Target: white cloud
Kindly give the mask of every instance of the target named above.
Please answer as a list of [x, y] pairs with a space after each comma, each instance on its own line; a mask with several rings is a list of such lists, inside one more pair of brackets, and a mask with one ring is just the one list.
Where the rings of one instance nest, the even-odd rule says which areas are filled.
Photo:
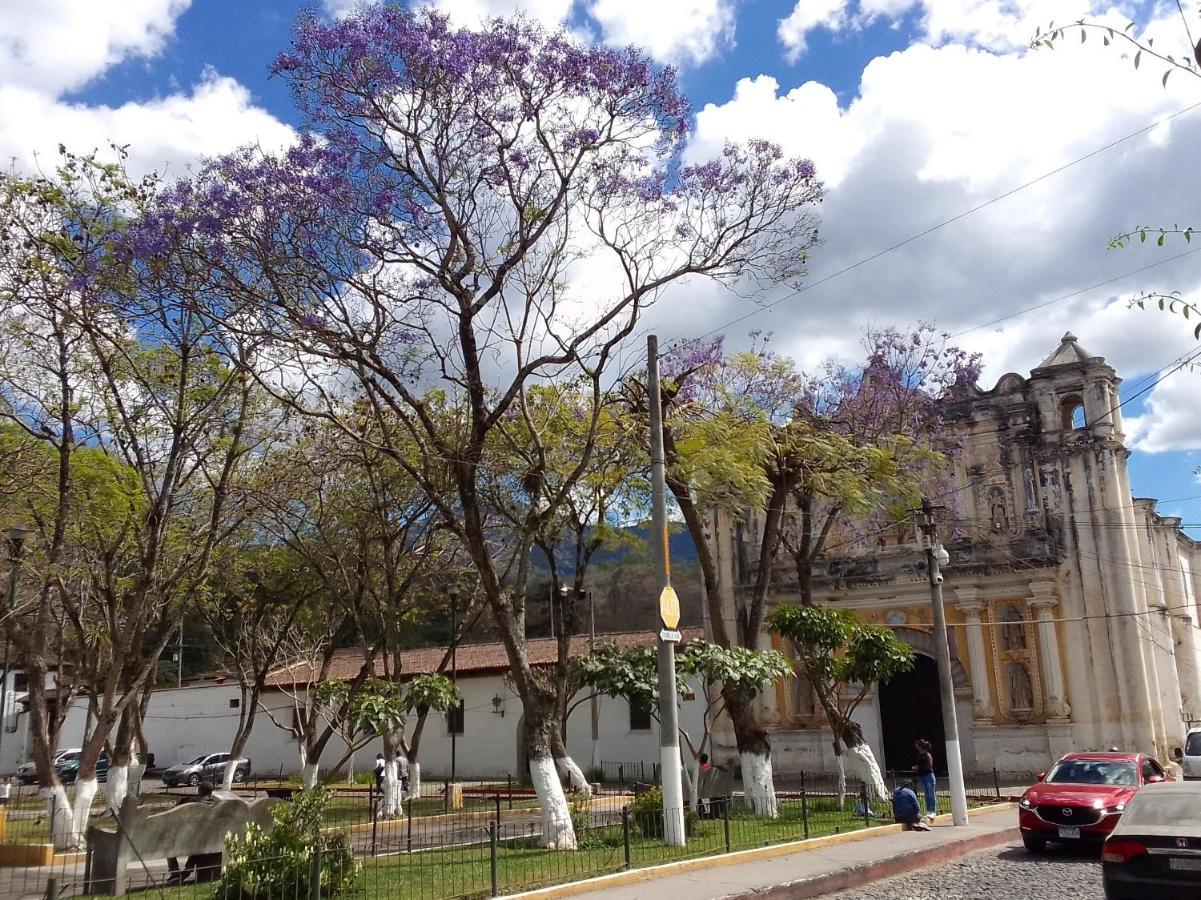
[[1037, 27], [1045, 27], [1052, 21], [1062, 24], [1087, 16], [1108, 18], [1120, 29], [1128, 22], [1128, 13], [1114, 3], [1094, 0], [856, 0], [798, 0], [790, 15], [779, 21], [778, 34], [788, 59], [795, 62], [805, 51], [807, 34], [818, 27], [834, 31], [861, 28], [880, 19], [894, 21], [916, 12], [918, 30], [924, 41], [936, 45], [955, 41], [1003, 52], [1027, 47]]
[[293, 140], [292, 130], [255, 104], [248, 90], [233, 79], [207, 69], [190, 91], [170, 93], [145, 102], [108, 106], [71, 102], [69, 95], [127, 59], [153, 57], [172, 38], [176, 21], [191, 0], [124, 0], [120, 3], [49, 0], [33, 3], [22, 0], [0, 0], [0, 160], [14, 159], [19, 169], [52, 168], [57, 164], [57, 147], [60, 143], [77, 152], [106, 149], [108, 144], [130, 145], [130, 169], [136, 173], [167, 168], [178, 173], [200, 156], [219, 153], [252, 141], [274, 149]]
[[1150, 453], [1189, 450], [1201, 447], [1201, 417], [1196, 415], [1198, 398], [1201, 394], [1201, 370], [1194, 366], [1189, 366], [1164, 378], [1149, 396], [1142, 416], [1126, 418], [1125, 425], [1129, 442], [1135, 449]]
[[[724, 141], [763, 137], [779, 142], [791, 154], [811, 157], [828, 186], [822, 225], [823, 244], [812, 253], [810, 285], [1201, 99], [1201, 80], [1183, 77], [1160, 88], [1161, 69], [1135, 71], [1114, 49], [1076, 42], [1056, 49], [1002, 53], [953, 43], [937, 47], [919, 44], [868, 63], [857, 96], [845, 106], [819, 81], [783, 87], [767, 75], [740, 80], [729, 102], [703, 107], [687, 155], [694, 160], [712, 155]], [[776, 332], [776, 347], [805, 361], [846, 346], [863, 325], [933, 320], [953, 333], [1163, 260], [1185, 248], [1141, 246], [1120, 252], [1105, 249], [1112, 234], [1144, 222], [1196, 222], [1201, 180], [1194, 153], [1201, 140], [1201, 111], [1188, 114], [864, 265], [860, 265], [730, 329], [731, 341], [758, 327]], [[1128, 309], [1127, 298], [1140, 290], [1201, 290], [1201, 253], [959, 338], [959, 344], [986, 352], [986, 387], [1006, 370], [1029, 371], [1069, 328], [1092, 351], [1107, 357], [1129, 384], [1194, 345], [1188, 323], [1177, 317]], [[1196, 392], [1167, 393], [1169, 382], [1154, 391], [1150, 416], [1167, 424], [1139, 423], [1142, 450], [1201, 444], [1201, 426], [1185, 439], [1182, 425], [1193, 419]], [[752, 308], [741, 298], [720, 291], [690, 305], [689, 329], [700, 334]]]
[[797, 0], [796, 6], [788, 17], [778, 22], [778, 35], [786, 50], [786, 55], [790, 62], [795, 62], [807, 49], [806, 38], [809, 32], [819, 27], [834, 31], [841, 30], [847, 23], [847, 0]]
[[[474, 26], [489, 18], [510, 16], [516, 13], [521, 13], [539, 21], [551, 28], [561, 25], [570, 17], [575, 0], [426, 0], [420, 5], [433, 7], [446, 14], [456, 24], [463, 26]], [[323, 0], [323, 9], [331, 18], [341, 18], [361, 7], [379, 0]]]
[[93, 106], [48, 100], [42, 93], [21, 87], [0, 86], [0, 104], [7, 112], [0, 126], [0, 158], [15, 157], [23, 169], [38, 163], [44, 168], [53, 168], [57, 161], [57, 146], [61, 143], [78, 153], [107, 148], [108, 143], [129, 144], [131, 170], [138, 173], [167, 169], [179, 176], [187, 164], [202, 156], [217, 154], [247, 143], [260, 143], [267, 149], [279, 149], [295, 137], [291, 129], [255, 105], [247, 89], [234, 80], [209, 70], [189, 94], [176, 93], [144, 103], [128, 103], [117, 107]]
[[660, 62], [678, 64], [701, 64], [734, 42], [736, 0], [594, 0], [588, 5], [588, 12], [600, 27], [604, 42], [615, 46], [638, 45]]
[[16, 85], [57, 94], [79, 88], [111, 66], [129, 57], [152, 56], [159, 52], [172, 33], [176, 19], [190, 5], [190, 0], [122, 0], [118, 3], [95, 0], [0, 0], [0, 84]]

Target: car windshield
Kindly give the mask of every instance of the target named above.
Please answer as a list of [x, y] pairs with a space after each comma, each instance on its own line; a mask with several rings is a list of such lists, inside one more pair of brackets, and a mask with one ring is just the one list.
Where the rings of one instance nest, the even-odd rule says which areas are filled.
[[1188, 736], [1185, 744], [1184, 753], [1188, 756], [1201, 756], [1201, 732], [1191, 732]]
[[1164, 825], [1180, 826], [1193, 828], [1201, 826], [1201, 805], [1198, 791], [1168, 791], [1154, 793], [1140, 792], [1123, 815], [1123, 824], [1141, 826]]
[[1058, 783], [1133, 786], [1138, 784], [1137, 771], [1133, 763], [1121, 761], [1101, 760], [1066, 760], [1057, 764], [1046, 777], [1045, 781], [1049, 783]]
[[188, 766], [201, 764], [207, 759], [207, 755], [201, 755], [190, 760], [183, 764]]
[[59, 758], [59, 762], [67, 762], [78, 761], [81, 754], [75, 751], [65, 753]]

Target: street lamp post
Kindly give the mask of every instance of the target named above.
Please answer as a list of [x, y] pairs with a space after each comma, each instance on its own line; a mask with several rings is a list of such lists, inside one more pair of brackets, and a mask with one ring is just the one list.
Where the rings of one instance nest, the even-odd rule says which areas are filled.
[[949, 556], [944, 548], [935, 542], [934, 507], [927, 498], [922, 505], [922, 530], [924, 535], [931, 595], [933, 627], [939, 680], [953, 824], [959, 826], [968, 824], [967, 803], [959, 741], [957, 719], [942, 591], [943, 577], [940, 569], [949, 562]]
[[8, 596], [8, 618], [5, 622], [5, 646], [3, 664], [3, 674], [0, 680], [0, 743], [3, 739], [5, 718], [7, 711], [7, 699], [10, 674], [11, 634], [11, 618], [15, 611], [20, 570], [25, 540], [33, 531], [23, 526], [13, 526], [7, 529], [6, 537], [10, 567], [10, 580]]
[[[458, 632], [458, 588], [451, 588], [449, 593], [451, 609], [451, 679], [452, 683], [457, 689], [457, 654]], [[452, 784], [456, 784], [456, 766], [457, 734], [461, 719], [461, 710], [456, 709], [454, 717], [451, 721], [451, 753], [450, 780]]]
[[[600, 768], [599, 751], [599, 709], [597, 692], [593, 689], [590, 699], [590, 711], [592, 748], [591, 765], [594, 771]], [[578, 592], [581, 599], [586, 595], [588, 601], [589, 617], [589, 654], [594, 656], [596, 634], [594, 597], [592, 591], [585, 591], [582, 587]]]

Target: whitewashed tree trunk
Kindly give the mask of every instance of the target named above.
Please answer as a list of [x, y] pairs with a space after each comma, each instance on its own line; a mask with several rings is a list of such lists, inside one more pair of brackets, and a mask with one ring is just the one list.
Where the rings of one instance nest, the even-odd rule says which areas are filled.
[[774, 789], [774, 783], [771, 759], [767, 754], [753, 753], [740, 753], [744, 792], [748, 803], [755, 814], [771, 818], [778, 818], [778, 806]]
[[409, 766], [409, 786], [408, 797], [411, 799], [419, 799], [421, 787], [421, 772], [420, 763], [414, 761], [410, 761]]
[[108, 810], [115, 815], [119, 812], [128, 792], [130, 767], [128, 763], [110, 765], [107, 776], [106, 793], [106, 805]]
[[836, 789], [838, 809], [845, 809], [846, 793], [846, 762], [845, 755], [841, 752], [836, 752], [835, 756], [838, 772], [837, 785]]
[[75, 786], [75, 797], [71, 813], [72, 819], [68, 830], [67, 847], [71, 849], [82, 848], [92, 804], [98, 790], [98, 781], [94, 778], [77, 780]]
[[584, 799], [589, 799], [591, 795], [591, 787], [582, 771], [570, 755], [554, 758], [555, 766], [561, 780], [566, 775], [570, 788], [582, 794]]
[[222, 780], [222, 790], [227, 791], [232, 790], [233, 785], [238, 763], [237, 759], [232, 758], [226, 762]]
[[699, 799], [698, 795], [699, 785], [699, 760], [694, 758], [691, 762], [682, 766], [685, 784], [689, 797], [689, 807], [691, 811], [695, 813], [699, 811]]
[[848, 770], [853, 780], [866, 783], [869, 804], [881, 802], [888, 796], [883, 777], [870, 747], [865, 743], [848, 748], [846, 758]]
[[304, 764], [302, 772], [302, 785], [305, 790], [311, 790], [317, 787], [319, 774], [319, 764], [315, 762]]
[[355, 780], [355, 752], [351, 751], [348, 758], [347, 765], [347, 772], [346, 779], [349, 784], [353, 784]]
[[577, 847], [575, 834], [567, 803], [554, 761], [549, 755], [531, 757], [530, 770], [533, 787], [541, 808], [541, 821], [542, 829], [541, 846], [548, 849], [573, 850]]
[[385, 763], [384, 775], [382, 787], [383, 793], [381, 808], [381, 813], [384, 818], [401, 818], [403, 813], [401, 789], [397, 763], [394, 758]]
[[71, 849], [71, 836], [73, 829], [73, 811], [65, 790], [61, 784], [50, 788], [41, 788], [40, 794], [46, 807], [51, 827], [52, 842], [56, 850], [64, 850]]

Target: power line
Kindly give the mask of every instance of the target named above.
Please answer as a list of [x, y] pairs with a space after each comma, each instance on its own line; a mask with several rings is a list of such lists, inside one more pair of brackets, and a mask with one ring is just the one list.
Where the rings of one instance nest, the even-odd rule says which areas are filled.
[[[986, 201], [877, 251], [816, 281], [799, 287], [779, 298], [756, 308], [690, 340], [703, 340], [784, 303], [800, 295], [865, 265], [1037, 184], [1194, 110], [1201, 107], [1200, 102], [1175, 112], [1056, 168], [1040, 175]], [[1107, 284], [1153, 267], [1149, 266], [1129, 272], [1101, 284]], [[1168, 259], [1156, 264], [1160, 265], [1172, 260]], [[665, 352], [672, 348], [664, 347]]]

